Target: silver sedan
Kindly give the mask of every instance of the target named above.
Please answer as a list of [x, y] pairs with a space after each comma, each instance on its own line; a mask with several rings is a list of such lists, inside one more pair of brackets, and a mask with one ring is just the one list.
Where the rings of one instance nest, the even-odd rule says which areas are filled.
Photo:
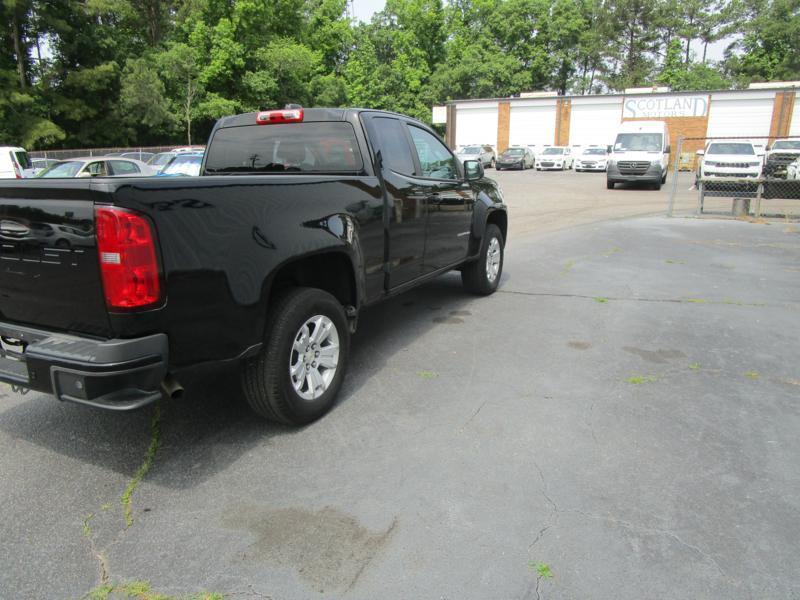
[[105, 156], [107, 157], [83, 157], [63, 160], [47, 168], [36, 176], [42, 178], [71, 178], [102, 177], [132, 177], [151, 176], [155, 174], [154, 170], [142, 161], [126, 158]]

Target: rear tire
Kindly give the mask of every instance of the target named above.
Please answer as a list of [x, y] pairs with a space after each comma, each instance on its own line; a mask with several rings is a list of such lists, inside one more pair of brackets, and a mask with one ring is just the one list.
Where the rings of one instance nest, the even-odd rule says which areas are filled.
[[660, 181], [653, 184], [653, 188], [655, 191], [659, 191], [660, 190], [662, 186], [662, 182]]
[[462, 282], [466, 290], [476, 295], [488, 295], [493, 293], [497, 288], [501, 277], [504, 260], [504, 239], [499, 227], [493, 224], [487, 224], [482, 241], [481, 246], [477, 260], [464, 264], [461, 271]]
[[[264, 345], [258, 355], [246, 361], [242, 369], [242, 383], [246, 400], [252, 409], [262, 417], [289, 425], [297, 426], [309, 423], [321, 417], [333, 407], [347, 369], [350, 335], [347, 319], [342, 305], [330, 294], [320, 289], [297, 287], [283, 292], [271, 302]], [[298, 345], [304, 345], [302, 352], [297, 351]]]
[[615, 187], [615, 182], [612, 181], [607, 179], [607, 189], [609, 189], [613, 190]]
[[667, 175], [667, 171], [665, 171], [663, 175], [661, 180], [661, 184], [665, 184], [666, 183]]

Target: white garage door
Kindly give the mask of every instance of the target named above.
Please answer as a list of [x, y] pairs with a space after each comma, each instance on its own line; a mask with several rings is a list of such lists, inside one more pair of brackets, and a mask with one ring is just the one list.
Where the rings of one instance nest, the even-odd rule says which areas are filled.
[[774, 100], [774, 93], [764, 94], [754, 97], [735, 98], [721, 94], [714, 94], [711, 101], [707, 132], [707, 136], [716, 137], [769, 136]]
[[510, 110], [510, 122], [509, 141], [510, 145], [540, 145], [545, 144], [550, 145], [554, 144], [556, 115], [556, 104], [555, 100], [535, 103], [512, 103]]
[[456, 142], [457, 146], [477, 144], [489, 144], [493, 146], [497, 144], [498, 111], [496, 103], [467, 105], [456, 105]]
[[570, 145], [577, 146], [597, 145], [604, 146], [613, 144], [621, 119], [621, 98], [615, 102], [593, 103], [584, 103], [573, 100], [571, 108], [570, 125]]
[[789, 135], [796, 136], [800, 136], [800, 92], [795, 97], [792, 119], [789, 132]]

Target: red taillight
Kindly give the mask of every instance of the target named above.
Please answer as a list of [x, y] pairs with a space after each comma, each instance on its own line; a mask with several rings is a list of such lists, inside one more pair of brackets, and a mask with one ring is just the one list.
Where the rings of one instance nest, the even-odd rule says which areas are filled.
[[259, 112], [256, 118], [256, 123], [260, 125], [297, 122], [302, 122], [303, 118], [303, 108], [297, 108], [295, 109], [285, 109]]
[[100, 268], [106, 301], [109, 307], [126, 309], [150, 305], [160, 300], [160, 279], [153, 232], [147, 219], [135, 213], [112, 207], [95, 208], [96, 230]]

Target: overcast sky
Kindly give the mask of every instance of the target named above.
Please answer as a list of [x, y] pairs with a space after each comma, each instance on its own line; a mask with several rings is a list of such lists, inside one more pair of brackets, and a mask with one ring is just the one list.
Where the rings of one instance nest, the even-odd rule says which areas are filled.
[[385, 0], [352, 0], [354, 15], [357, 19], [367, 22], [369, 21], [374, 13], [382, 10], [385, 4]]

